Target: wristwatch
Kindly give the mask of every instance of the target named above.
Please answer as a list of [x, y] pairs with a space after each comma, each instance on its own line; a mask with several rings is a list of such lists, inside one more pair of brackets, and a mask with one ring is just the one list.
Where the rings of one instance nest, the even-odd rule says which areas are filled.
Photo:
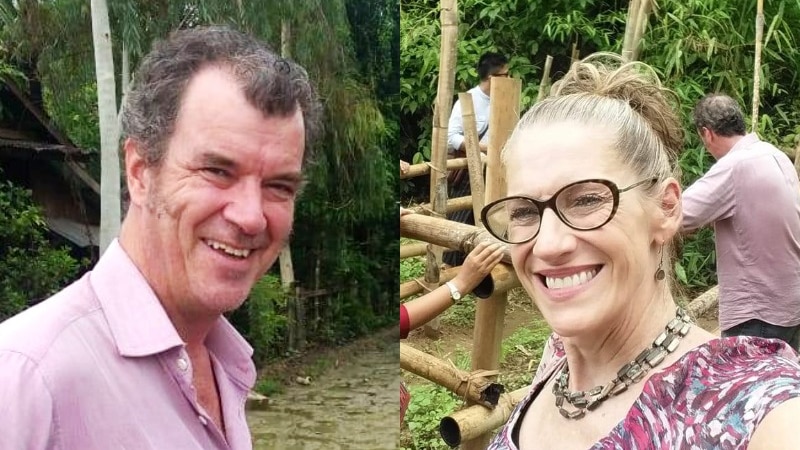
[[451, 298], [454, 304], [459, 302], [462, 297], [461, 293], [455, 285], [455, 284], [449, 281], [445, 283], [449, 289], [451, 294]]

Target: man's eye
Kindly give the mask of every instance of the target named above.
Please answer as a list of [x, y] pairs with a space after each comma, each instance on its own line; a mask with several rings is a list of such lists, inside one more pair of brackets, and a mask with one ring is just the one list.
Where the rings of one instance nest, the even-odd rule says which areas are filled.
[[275, 183], [271, 184], [266, 184], [265, 187], [266, 189], [282, 198], [290, 198], [295, 196], [297, 192], [296, 186], [282, 183]]
[[230, 175], [228, 171], [227, 170], [213, 167], [208, 167], [201, 169], [205, 172], [216, 177], [224, 178], [228, 178]]

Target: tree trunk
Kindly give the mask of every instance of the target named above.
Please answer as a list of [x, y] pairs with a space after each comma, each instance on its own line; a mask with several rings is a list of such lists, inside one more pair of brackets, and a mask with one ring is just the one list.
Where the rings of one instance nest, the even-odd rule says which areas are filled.
[[101, 143], [101, 196], [100, 253], [104, 251], [119, 232], [121, 217], [120, 188], [120, 163], [118, 151], [119, 129], [117, 119], [116, 90], [108, 9], [106, 0], [91, 0], [92, 34], [93, 38], [98, 98], [98, 113]]
[[764, 24], [763, 5], [763, 0], [757, 0], [756, 30], [754, 66], [753, 85], [753, 96], [751, 122], [751, 132], [757, 131], [760, 97], [760, 82], [761, 56]]

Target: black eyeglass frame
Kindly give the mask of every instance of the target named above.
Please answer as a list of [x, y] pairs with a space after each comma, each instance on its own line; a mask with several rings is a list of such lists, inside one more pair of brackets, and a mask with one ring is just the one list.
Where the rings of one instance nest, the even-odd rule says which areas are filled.
[[[618, 188], [614, 182], [603, 179], [589, 179], [577, 181], [564, 186], [551, 196], [548, 200], [542, 201], [525, 196], [511, 196], [499, 199], [486, 205], [481, 211], [481, 218], [482, 222], [488, 231], [496, 238], [506, 243], [513, 244], [523, 244], [529, 242], [538, 236], [541, 226], [541, 218], [544, 214], [546, 207], [552, 209], [558, 218], [569, 227], [578, 231], [590, 231], [598, 229], [602, 227], [612, 220], [615, 215], [619, 205], [619, 197], [621, 193], [631, 190], [646, 183], [650, 183], [649, 188], [659, 180], [655, 177], [651, 177], [634, 183], [624, 188]], [[556, 200], [562, 192], [576, 185], [585, 183], [596, 183], [605, 185], [611, 191], [613, 204], [612, 209], [607, 219], [599, 225], [587, 228], [578, 227], [570, 223], [562, 214], [556, 206]], [[522, 199], [532, 202], [537, 208], [539, 212], [540, 218], [537, 230], [531, 237], [519, 242], [510, 241], [497, 234], [490, 228], [487, 219], [487, 214], [490, 209], [496, 205], [513, 199]]]

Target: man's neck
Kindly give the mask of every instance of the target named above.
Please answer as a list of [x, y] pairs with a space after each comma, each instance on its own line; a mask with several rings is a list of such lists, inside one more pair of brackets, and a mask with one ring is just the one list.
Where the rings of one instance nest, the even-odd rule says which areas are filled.
[[479, 87], [483, 93], [487, 95], [488, 97], [490, 94], [490, 83], [489, 79], [480, 82]]
[[716, 151], [714, 154], [715, 158], [718, 160], [727, 155], [736, 144], [747, 135], [735, 135], [733, 136], [718, 136], [718, 143]]

